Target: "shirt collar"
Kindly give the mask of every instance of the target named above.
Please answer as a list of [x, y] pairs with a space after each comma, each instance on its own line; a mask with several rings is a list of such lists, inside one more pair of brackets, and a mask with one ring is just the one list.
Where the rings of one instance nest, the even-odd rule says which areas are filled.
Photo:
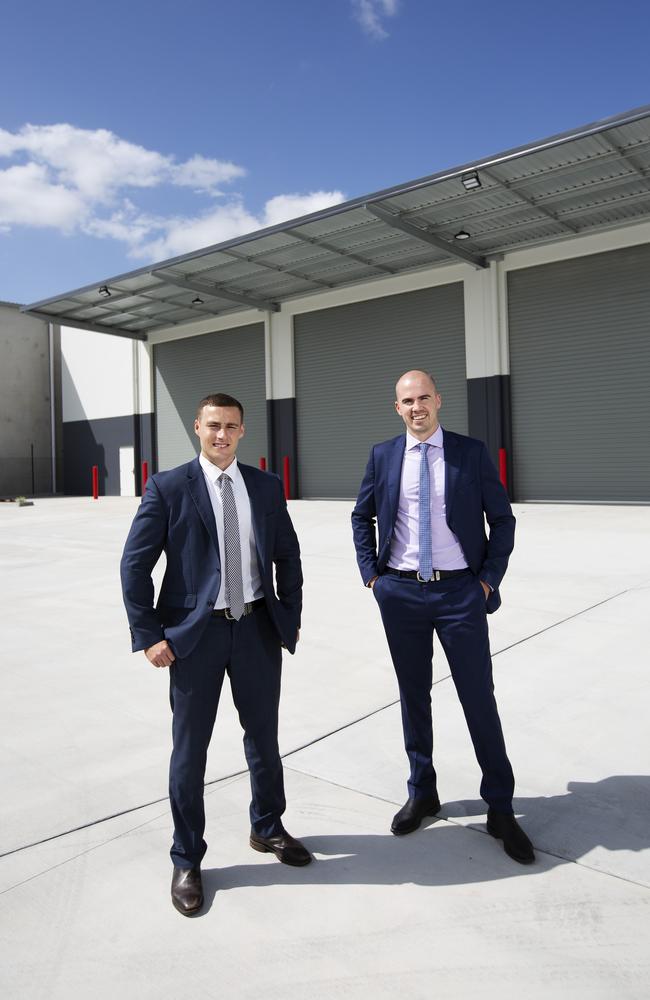
[[239, 474], [236, 456], [226, 470], [219, 469], [219, 467], [210, 462], [203, 454], [199, 454], [199, 462], [205, 475], [215, 486], [224, 470], [226, 474], [234, 483], [237, 479]]
[[439, 424], [436, 431], [427, 439], [423, 442], [416, 438], [407, 430], [406, 435], [406, 450], [410, 450], [420, 445], [420, 443], [425, 443], [438, 448], [443, 448], [443, 432], [442, 428]]

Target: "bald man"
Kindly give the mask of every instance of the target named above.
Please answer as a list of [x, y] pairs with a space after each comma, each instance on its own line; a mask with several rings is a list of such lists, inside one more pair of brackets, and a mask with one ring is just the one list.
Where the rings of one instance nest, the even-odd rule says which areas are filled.
[[359, 568], [365, 586], [372, 589], [379, 607], [399, 685], [405, 747], [410, 765], [407, 801], [393, 819], [391, 830], [397, 836], [415, 831], [425, 817], [436, 815], [441, 809], [434, 766], [431, 705], [433, 634], [435, 629], [445, 652], [482, 773], [480, 792], [488, 807], [487, 830], [502, 843], [507, 854], [522, 865], [535, 861], [532, 844], [515, 819], [513, 809], [514, 777], [507, 753], [494, 694], [487, 616], [500, 606], [499, 588], [514, 544], [515, 519], [505, 490], [483, 442], [442, 429], [437, 419], [442, 401], [432, 375], [415, 369], [404, 374], [397, 383], [395, 409], [406, 425], [406, 433], [373, 447], [351, 520]]

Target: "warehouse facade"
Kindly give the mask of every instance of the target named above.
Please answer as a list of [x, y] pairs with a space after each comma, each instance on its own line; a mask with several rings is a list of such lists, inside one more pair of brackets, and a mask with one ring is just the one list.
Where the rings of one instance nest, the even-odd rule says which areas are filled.
[[43, 320], [61, 327], [63, 398], [62, 448], [65, 492], [88, 493], [91, 464], [100, 464], [104, 493], [139, 493], [141, 461], [161, 470], [188, 460], [197, 452], [192, 423], [197, 400], [210, 391], [227, 391], [241, 399], [246, 411], [246, 434], [239, 449], [242, 461], [257, 465], [262, 457], [278, 473], [288, 456], [292, 497], [351, 497], [356, 494], [371, 443], [401, 432], [392, 404], [395, 380], [406, 368], [425, 368], [435, 374], [443, 400], [442, 426], [486, 440], [494, 458], [505, 452], [509, 491], [516, 501], [648, 503], [650, 492], [650, 108], [645, 108], [516, 150], [386, 191], [26, 307]]

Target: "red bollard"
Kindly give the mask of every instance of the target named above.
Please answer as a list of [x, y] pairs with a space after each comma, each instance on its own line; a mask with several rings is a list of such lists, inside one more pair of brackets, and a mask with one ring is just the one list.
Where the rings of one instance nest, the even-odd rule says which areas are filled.
[[259, 467], [262, 471], [266, 471], [267, 468], [267, 464], [266, 459], [263, 455], [259, 460]]
[[506, 491], [508, 487], [507, 480], [507, 454], [505, 448], [499, 448], [499, 474], [500, 480]]
[[148, 478], [148, 461], [144, 460], [142, 463], [142, 473], [141, 477], [142, 481], [142, 494], [144, 494]]
[[98, 465], [94, 465], [92, 468], [92, 491], [93, 499], [98, 500], [99, 490]]
[[288, 456], [284, 456], [283, 461], [283, 475], [285, 499], [290, 499], [290, 461]]

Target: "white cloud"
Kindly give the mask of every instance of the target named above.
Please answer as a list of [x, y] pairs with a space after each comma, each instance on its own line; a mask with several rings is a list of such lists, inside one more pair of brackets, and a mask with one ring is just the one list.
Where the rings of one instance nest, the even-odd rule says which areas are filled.
[[397, 14], [399, 6], [399, 0], [352, 0], [353, 12], [355, 17], [365, 34], [376, 40], [382, 40], [388, 37], [388, 33], [383, 23], [385, 19], [393, 17]]
[[[107, 130], [83, 130], [68, 124], [45, 126], [26, 125], [16, 134], [0, 129], [0, 159], [19, 160], [0, 170], [0, 233], [14, 226], [47, 227], [66, 233], [80, 232], [100, 238], [117, 240], [126, 244], [129, 257], [141, 259], [164, 259], [313, 212], [342, 201], [345, 195], [338, 190], [278, 195], [268, 200], [258, 215], [248, 209], [239, 195], [225, 196], [219, 188], [247, 174], [243, 167], [226, 160], [210, 159], [198, 154], [178, 163], [175, 158], [126, 141]], [[158, 215], [141, 211], [133, 199], [138, 189], [159, 187], [167, 184], [191, 189], [198, 195], [222, 198], [217, 206], [188, 217]]]
[[196, 192], [204, 192], [214, 194], [222, 193], [216, 189], [216, 185], [226, 183], [245, 175], [246, 171], [241, 167], [229, 162], [208, 159], [200, 155], [196, 155], [189, 160], [173, 169], [172, 175], [173, 181], [176, 185], [193, 188]]
[[150, 187], [158, 183], [168, 166], [168, 158], [120, 139], [107, 130], [82, 130], [64, 123], [50, 126], [26, 126], [17, 134], [4, 133], [0, 138], [8, 151], [4, 155], [27, 154], [33, 162], [43, 165], [53, 179], [78, 192], [83, 198], [96, 201], [109, 201], [117, 187], [123, 186]]
[[53, 227], [67, 233], [72, 231], [87, 217], [87, 206], [83, 198], [78, 192], [63, 185], [52, 182], [44, 166], [31, 162], [10, 167], [0, 173], [0, 225], [4, 228], [14, 225]]
[[111, 238], [125, 243], [130, 247], [137, 247], [148, 239], [152, 231], [160, 225], [160, 221], [157, 217], [139, 212], [136, 206], [126, 198], [121, 207], [108, 217], [100, 217], [96, 216], [89, 219], [82, 228], [86, 234], [103, 238]]
[[0, 158], [19, 160], [0, 172], [0, 227], [16, 224], [59, 228], [67, 232], [101, 222], [97, 217], [102, 208], [113, 206], [121, 192], [128, 189], [151, 188], [166, 184], [190, 188], [213, 195], [222, 194], [217, 187], [245, 174], [244, 168], [227, 161], [206, 158], [198, 154], [180, 164], [173, 157], [129, 142], [104, 129], [92, 130], [79, 129], [67, 123], [43, 126], [27, 125], [14, 134], [0, 128]]
[[258, 219], [245, 209], [244, 205], [237, 199], [199, 216], [193, 217], [180, 217], [152, 220], [147, 240], [137, 240], [132, 243], [129, 256], [141, 259], [158, 260], [190, 252], [260, 228]]
[[[128, 222], [123, 215], [110, 221], [106, 234], [125, 240], [130, 246], [129, 255], [134, 258], [158, 260], [186, 253], [227, 240], [246, 233], [284, 222], [339, 203], [345, 199], [341, 191], [317, 191], [305, 195], [295, 194], [276, 196], [265, 203], [264, 210], [258, 215], [252, 214], [238, 198], [193, 218], [144, 219], [134, 217]], [[151, 238], [143, 239], [143, 231], [146, 227]], [[122, 236], [118, 233], [123, 225]]]
[[325, 208], [339, 203], [344, 200], [344, 195], [339, 191], [316, 191], [304, 195], [296, 194], [278, 195], [267, 201], [265, 205], [263, 225], [272, 226], [300, 216], [319, 211]]

